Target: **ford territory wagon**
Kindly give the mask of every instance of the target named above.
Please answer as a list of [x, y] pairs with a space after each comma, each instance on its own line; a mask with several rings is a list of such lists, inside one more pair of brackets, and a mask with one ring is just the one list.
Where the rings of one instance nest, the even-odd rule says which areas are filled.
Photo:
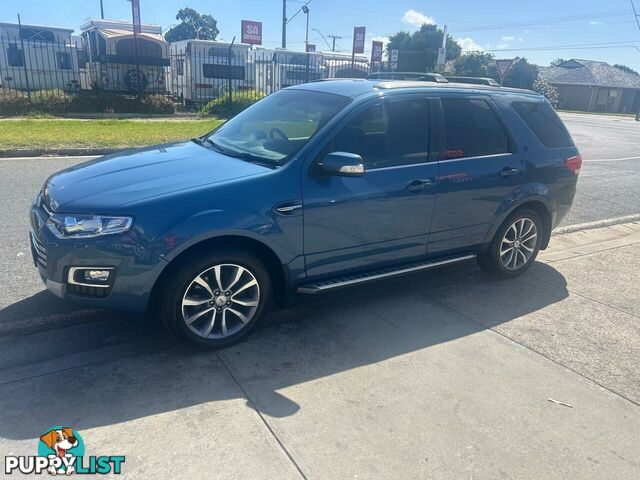
[[31, 243], [35, 264], [47, 288], [57, 295], [97, 307], [113, 308], [135, 313], [150, 311], [179, 339], [195, 345], [212, 348], [227, 346], [245, 337], [255, 328], [271, 300], [281, 304], [289, 293], [316, 294], [379, 279], [473, 259], [491, 275], [510, 278], [526, 272], [540, 250], [548, 247], [550, 233], [570, 209], [582, 160], [569, 134], [548, 102], [534, 92], [489, 86], [377, 80], [340, 80], [313, 83], [286, 88], [263, 99], [208, 134], [192, 140], [109, 155], [56, 173], [46, 181], [31, 207]]

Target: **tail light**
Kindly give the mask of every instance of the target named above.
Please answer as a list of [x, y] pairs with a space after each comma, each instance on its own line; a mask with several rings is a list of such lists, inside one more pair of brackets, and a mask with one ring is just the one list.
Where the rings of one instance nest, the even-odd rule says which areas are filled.
[[570, 157], [565, 160], [565, 168], [577, 176], [580, 171], [582, 163], [582, 158], [580, 154]]

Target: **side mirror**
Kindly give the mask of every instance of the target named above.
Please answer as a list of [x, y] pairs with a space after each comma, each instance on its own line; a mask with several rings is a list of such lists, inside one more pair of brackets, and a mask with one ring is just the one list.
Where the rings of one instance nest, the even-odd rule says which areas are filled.
[[326, 155], [320, 165], [323, 171], [331, 175], [354, 177], [364, 176], [365, 171], [363, 161], [361, 156], [356, 154], [344, 152], [334, 152]]

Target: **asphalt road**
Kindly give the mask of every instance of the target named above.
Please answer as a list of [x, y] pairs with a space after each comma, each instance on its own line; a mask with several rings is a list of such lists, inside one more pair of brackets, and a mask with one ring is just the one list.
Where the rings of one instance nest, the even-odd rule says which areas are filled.
[[[92, 455], [127, 454], [126, 470], [136, 477], [245, 478], [497, 478], [631, 478], [638, 475], [637, 444], [640, 358], [637, 291], [638, 240], [616, 243], [627, 227], [598, 234], [599, 247], [579, 244], [586, 236], [577, 231], [575, 244], [564, 240], [548, 253], [556, 263], [541, 264], [516, 282], [491, 282], [471, 263], [439, 272], [323, 296], [273, 314], [248, 342], [219, 354], [196, 354], [175, 345], [153, 321], [100, 310], [86, 310], [44, 292], [29, 255], [27, 211], [31, 200], [49, 174], [82, 160], [75, 158], [40, 159], [0, 160], [0, 210], [4, 217], [0, 237], [0, 456], [12, 453], [35, 454], [35, 437], [50, 425], [69, 423], [87, 434]], [[565, 114], [564, 119], [585, 158], [575, 203], [565, 226], [640, 213], [640, 124], [626, 118]], [[569, 403], [570, 407], [552, 403], [548, 398]]]

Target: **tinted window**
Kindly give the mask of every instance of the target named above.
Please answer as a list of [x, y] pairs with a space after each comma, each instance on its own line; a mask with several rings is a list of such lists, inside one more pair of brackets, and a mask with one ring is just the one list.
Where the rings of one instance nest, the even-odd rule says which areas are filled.
[[513, 108], [534, 133], [540, 142], [547, 147], [563, 147], [572, 146], [573, 144], [560, 119], [551, 106], [545, 102], [513, 102]]
[[64, 52], [57, 52], [56, 54], [57, 58], [58, 66], [61, 69], [70, 69], [72, 68], [72, 64], [71, 57], [70, 53]]
[[449, 159], [509, 153], [509, 138], [494, 112], [485, 100], [466, 98], [442, 98], [444, 113], [446, 139], [445, 158]]
[[370, 169], [427, 162], [428, 156], [428, 104], [426, 100], [406, 100], [404, 101], [388, 102], [369, 109], [356, 117], [335, 136], [333, 143], [332, 150], [359, 154], [362, 157], [366, 168]]
[[13, 44], [10, 44], [7, 53], [7, 57], [8, 65], [12, 67], [20, 67], [24, 66], [24, 56], [22, 50], [17, 48], [17, 45]]
[[224, 64], [205, 64], [202, 65], [202, 73], [205, 78], [234, 79], [245, 79], [245, 66], [231, 66]]

